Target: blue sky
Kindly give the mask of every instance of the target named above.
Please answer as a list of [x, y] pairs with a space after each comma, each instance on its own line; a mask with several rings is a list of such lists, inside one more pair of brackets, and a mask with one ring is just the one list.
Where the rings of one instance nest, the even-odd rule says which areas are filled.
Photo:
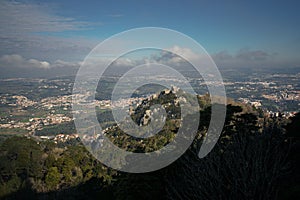
[[[50, 1], [54, 4], [57, 4], [57, 13], [68, 17], [77, 18], [77, 19], [102, 24], [98, 26], [96, 24], [91, 30], [74, 33], [89, 37], [93, 37], [99, 39], [103, 39], [119, 32], [132, 28], [147, 26], [155, 26], [173, 29], [184, 33], [192, 37], [205, 46], [207, 50], [213, 53], [221, 50], [236, 51], [242, 48], [264, 48], [269, 49], [284, 45], [295, 40], [300, 39], [300, 16], [299, 11], [300, 3], [284, 1], [279, 2], [273, 1], [199, 1], [131, 1], [102, 1], [79, 1], [75, 2], [65, 1]], [[73, 32], [64, 34], [71, 36]]]
[[258, 58], [269, 59], [264, 65], [291, 66], [300, 66], [299, 54], [300, 50], [300, 16], [299, 12], [300, 4], [296, 1], [240, 1], [236, 0], [222, 1], [207, 0], [199, 1], [140, 1], [136, 0], [122, 1], [73, 1], [59, 0], [45, 1], [27, 0], [11, 1], [3, 0], [0, 5], [0, 21], [1, 29], [0, 34], [1, 44], [0, 56], [7, 55], [19, 55], [24, 59], [34, 59], [42, 61], [53, 62], [60, 60], [71, 62], [81, 60], [95, 45], [111, 35], [133, 28], [150, 26], [170, 28], [181, 32], [191, 37], [201, 44], [221, 65], [243, 65], [243, 58], [252, 60]]

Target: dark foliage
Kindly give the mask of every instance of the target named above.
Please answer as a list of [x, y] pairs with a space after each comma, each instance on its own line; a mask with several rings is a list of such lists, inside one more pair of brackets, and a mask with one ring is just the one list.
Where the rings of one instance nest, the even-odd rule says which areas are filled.
[[60, 147], [50, 141], [40, 142], [24, 137], [14, 137], [6, 139], [0, 146], [0, 192], [1, 198], [8, 199], [124, 199], [253, 199], [299, 199], [300, 188], [299, 179], [299, 140], [300, 114], [296, 115], [287, 126], [282, 126], [279, 121], [269, 121], [259, 122], [258, 114], [245, 112], [240, 106], [227, 105], [227, 111], [226, 122], [222, 133], [214, 149], [203, 159], [198, 158], [198, 152], [206, 132], [210, 117], [210, 107], [206, 106], [201, 112], [201, 122], [199, 126], [199, 133], [192, 146], [176, 161], [167, 167], [157, 171], [144, 174], [132, 174], [116, 172], [104, 166], [96, 160], [79, 144]]

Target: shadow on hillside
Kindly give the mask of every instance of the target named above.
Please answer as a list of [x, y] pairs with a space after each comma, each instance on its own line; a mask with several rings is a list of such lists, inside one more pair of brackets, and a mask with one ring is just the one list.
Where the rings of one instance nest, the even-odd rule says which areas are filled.
[[22, 199], [22, 200], [27, 199], [33, 200], [36, 199], [48, 200], [49, 199], [58, 199], [56, 200], [64, 199], [62, 200], [85, 199], [85, 200], [92, 199], [103, 199], [107, 200], [114, 199], [113, 193], [113, 188], [111, 187], [101, 188], [100, 186], [103, 180], [99, 179], [92, 179], [90, 180], [77, 186], [69, 188], [51, 192], [45, 193], [37, 193], [33, 191], [30, 189], [23, 189], [16, 192], [3, 197], [3, 199], [11, 200]]

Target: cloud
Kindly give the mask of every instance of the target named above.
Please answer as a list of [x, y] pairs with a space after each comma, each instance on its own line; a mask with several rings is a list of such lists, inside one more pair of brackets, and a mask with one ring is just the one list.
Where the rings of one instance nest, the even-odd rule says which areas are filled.
[[46, 61], [42, 61], [35, 59], [27, 59], [17, 54], [14, 54], [10, 55], [4, 55], [0, 57], [0, 68], [3, 69], [12, 68], [28, 70], [37, 69], [46, 69], [65, 68], [79, 68], [81, 62], [69, 62], [61, 60], [57, 60], [51, 63], [50, 63]]
[[68, 38], [56, 36], [50, 36], [48, 33], [62, 32], [67, 31], [78, 31], [87, 29], [99, 25], [93, 23], [82, 21], [67, 17], [61, 16], [55, 13], [55, 8], [41, 3], [39, 4], [25, 2], [7, 1], [0, 1], [0, 47], [1, 45], [0, 55], [9, 54], [19, 54], [28, 57], [36, 57], [40, 59], [51, 60], [53, 61], [57, 59], [82, 59], [82, 56], [88, 53], [95, 44], [95, 41], [89, 40], [82, 37], [68, 37]]
[[42, 4], [24, 3], [13, 1], [0, 1], [0, 23], [2, 28], [0, 32], [1, 36], [5, 35], [9, 37], [13, 35], [23, 35], [24, 33], [45, 32], [57, 32], [73, 30], [80, 30], [88, 28], [91, 24], [87, 22], [82, 21], [78, 21], [72, 18], [63, 17], [55, 14], [48, 6]]
[[121, 58], [123, 57], [120, 58], [113, 62], [113, 65], [117, 67], [121, 67], [123, 66], [130, 67], [128, 66], [133, 67], [137, 64], [137, 63], [138, 62], [129, 58]]
[[188, 60], [194, 60], [200, 57], [199, 56], [199, 55], [194, 52], [189, 48], [186, 48], [180, 47], [176, 45], [172, 47], [167, 49], [166, 50], [178, 55], [182, 56]]
[[[12, 54], [10, 55], [6, 55], [0, 56], [0, 63], [1, 77], [25, 77], [47, 77], [48, 75], [55, 76], [67, 75], [74, 76], [82, 63], [78, 61], [73, 61], [71, 62], [60, 59], [50, 62], [41, 59], [31, 58], [26, 58], [17, 54]], [[148, 63], [160, 63], [172, 67], [182, 73], [187, 72], [187, 75], [192, 75], [190, 70], [194, 70], [192, 66], [178, 55], [182, 55], [189, 60], [197, 59], [198, 55], [190, 49], [186, 48], [182, 48], [178, 46], [174, 46], [166, 51], [153, 52], [144, 57], [136, 57], [135, 54], [121, 57], [114, 61], [107, 72], [107, 75], [112, 74], [119, 74], [128, 70], [136, 66]], [[248, 68], [265, 67], [275, 67], [290, 66], [286, 63], [277, 58], [278, 54], [270, 53], [260, 50], [255, 50], [243, 49], [234, 54], [230, 53], [226, 51], [222, 51], [212, 55], [212, 57], [218, 67]], [[96, 70], [100, 67], [105, 67], [104, 64], [107, 60], [112, 62], [112, 58], [103, 56], [105, 57], [100, 57], [95, 60], [87, 61], [86, 65], [88, 65], [91, 70], [95, 69]], [[297, 63], [290, 62], [291, 66], [296, 66]]]
[[[293, 59], [289, 59], [285, 58], [281, 55], [275, 52], [268, 52], [263, 50], [257, 49], [251, 50], [253, 49], [243, 48], [234, 53], [230, 53], [227, 51], [221, 51], [210, 55], [213, 60], [219, 68], [225, 67], [242, 68], [259, 68], [263, 67], [270, 68], [295, 67], [299, 67], [299, 60]], [[201, 63], [201, 60], [203, 60], [203, 64], [209, 63], [209, 61], [205, 55], [202, 56], [196, 53], [192, 49], [176, 46], [167, 49], [159, 54], [152, 55], [151, 60], [162, 64], [171, 65], [185, 69], [187, 69], [187, 64], [185, 60], [177, 55], [180, 55], [187, 59], [187, 61], [196, 61], [196, 63]]]
[[0, 65], [3, 69], [4, 67], [11, 68], [41, 68], [45, 69], [50, 67], [50, 63], [49, 63], [45, 61], [39, 61], [35, 59], [26, 59], [19, 55], [14, 54], [12, 55], [4, 55], [0, 57]]
[[[211, 57], [218, 67], [222, 68], [222, 67], [245, 68], [259, 68], [264, 67], [269, 68], [292, 67], [299, 67], [299, 60], [293, 59], [289, 59], [285, 58], [281, 55], [275, 52], [269, 52], [259, 49], [255, 49], [243, 48], [234, 53], [230, 53], [227, 51], [221, 51], [210, 55]], [[199, 60], [203, 59], [203, 64], [209, 63], [209, 61], [205, 55], [203, 57], [192, 50], [188, 48], [180, 47], [176, 45], [163, 51], [159, 54], [156, 54], [151, 57], [152, 61], [155, 61], [162, 64], [171, 65], [178, 67], [187, 68], [186, 61], [177, 55], [183, 56], [188, 61], [195, 61], [199, 64]]]
[[32, 78], [36, 77], [37, 78], [63, 76], [75, 76], [76, 73], [81, 63], [79, 62], [69, 62], [61, 60], [57, 60], [53, 62], [49, 62], [32, 58], [28, 59], [16, 54], [6, 55], [0, 56], [0, 78], [11, 78], [28, 77]]
[[237, 67], [241, 68], [246, 67], [284, 67], [288, 65], [294, 66], [296, 64], [291, 61], [286, 61], [279, 57], [281, 56], [276, 53], [271, 53], [261, 50], [260, 50], [241, 49], [235, 53], [229, 53], [226, 51], [222, 51], [211, 55], [211, 56], [217, 65], [217, 66], [222, 67]]
[[248, 49], [242, 49], [237, 53], [236, 58], [239, 59], [247, 61], [259, 61], [268, 60], [266, 59], [270, 58], [270, 54], [261, 50], [257, 50], [251, 51]]
[[51, 64], [51, 68], [74, 68], [76, 69], [80, 67], [81, 63], [82, 62], [69, 62], [61, 60], [57, 60]]
[[216, 60], [225, 61], [233, 59], [233, 56], [231, 55], [226, 51], [222, 51], [220, 52], [219, 52], [215, 54], [212, 55], [212, 57]]
[[175, 66], [181, 65], [184, 63], [186, 63], [186, 60], [190, 61], [195, 60], [200, 57], [198, 55], [190, 49], [188, 48], [178, 47], [180, 46], [175, 45], [174, 47], [168, 48], [164, 51], [160, 51], [160, 53], [153, 54], [150, 59], [151, 62], [155, 62], [168, 65], [177, 65]]
[[228, 53], [227, 51], [223, 51], [216, 53], [212, 55], [213, 59], [217, 61], [222, 61], [241, 62], [248, 62], [250, 61], [254, 63], [256, 62], [265, 61], [271, 58], [271, 56], [270, 54], [266, 52], [261, 50], [256, 50], [242, 49], [237, 52], [238, 53], [232, 54]]

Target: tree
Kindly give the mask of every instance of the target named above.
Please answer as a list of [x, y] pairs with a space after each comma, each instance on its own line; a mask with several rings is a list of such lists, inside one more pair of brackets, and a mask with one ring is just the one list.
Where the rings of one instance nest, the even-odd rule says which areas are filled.
[[50, 190], [57, 189], [60, 181], [60, 174], [57, 167], [52, 167], [50, 168], [49, 168], [48, 172], [45, 178], [45, 182], [47, 186]]
[[300, 138], [300, 112], [295, 115], [295, 116], [291, 118], [291, 122], [285, 127], [288, 135], [289, 137], [293, 137], [299, 140]]
[[[258, 131], [257, 122], [257, 117], [252, 114], [242, 114], [240, 108], [229, 106], [226, 119], [226, 123], [221, 137], [212, 151], [203, 159], [199, 159], [197, 156], [199, 149], [199, 145], [195, 145], [188, 150], [184, 155], [171, 165], [164, 169], [164, 177], [167, 196], [171, 199], [275, 199], [279, 190], [280, 178], [289, 172], [289, 163], [287, 159], [289, 149], [289, 145], [280, 128], [275, 127], [266, 130], [262, 133]], [[201, 143], [201, 139], [194, 143]]]
[[71, 183], [72, 181], [72, 177], [73, 175], [72, 170], [73, 170], [75, 166], [74, 162], [71, 158], [67, 157], [66, 157], [63, 162], [62, 170], [62, 174], [65, 182], [67, 183]]

